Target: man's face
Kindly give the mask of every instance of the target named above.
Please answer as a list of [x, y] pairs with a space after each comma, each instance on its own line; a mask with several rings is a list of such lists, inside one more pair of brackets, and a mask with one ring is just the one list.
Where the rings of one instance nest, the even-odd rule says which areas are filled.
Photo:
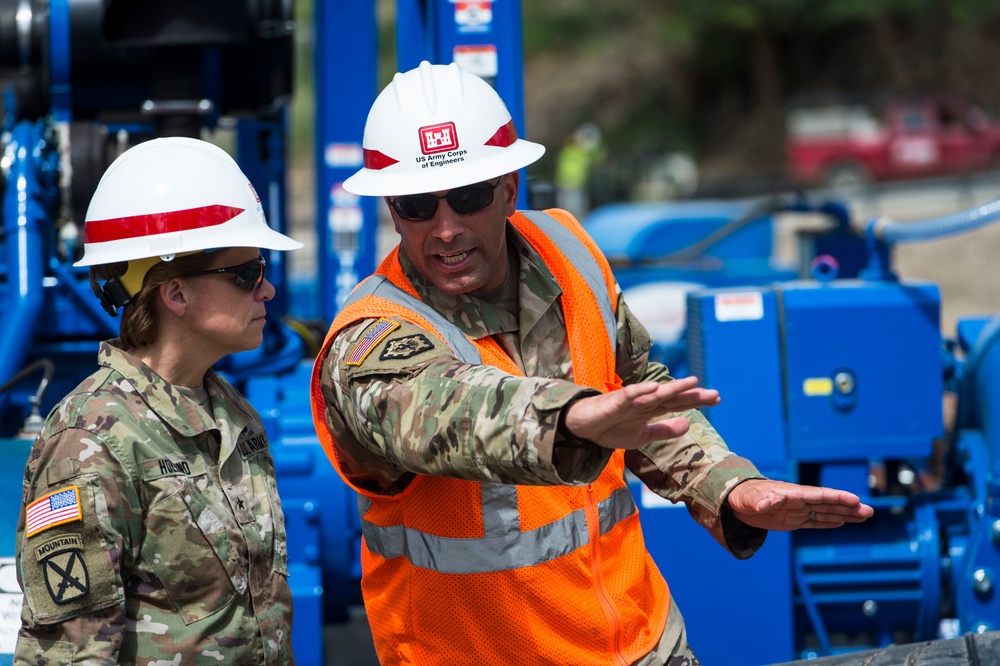
[[[495, 190], [492, 203], [478, 211], [464, 214], [455, 212], [445, 197], [437, 200], [437, 210], [431, 218], [423, 221], [412, 221], [401, 218], [391, 203], [394, 197], [387, 198], [396, 230], [400, 234], [402, 247], [418, 271], [439, 290], [449, 295], [482, 293], [500, 286], [505, 281], [507, 269], [505, 235], [506, 219], [515, 212], [519, 178], [519, 174], [514, 172], [505, 176]], [[448, 191], [437, 191], [433, 195], [444, 196]]]

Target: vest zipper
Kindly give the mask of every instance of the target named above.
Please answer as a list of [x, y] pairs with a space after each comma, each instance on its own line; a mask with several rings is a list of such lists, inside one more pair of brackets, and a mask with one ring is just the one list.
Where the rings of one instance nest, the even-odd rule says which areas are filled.
[[591, 560], [591, 566], [598, 598], [607, 620], [612, 630], [612, 645], [613, 655], [620, 666], [629, 666], [621, 652], [621, 625], [618, 615], [611, 603], [602, 575], [598, 545], [600, 530], [599, 514], [594, 497], [593, 484], [587, 484], [585, 491], [585, 509], [588, 525]]

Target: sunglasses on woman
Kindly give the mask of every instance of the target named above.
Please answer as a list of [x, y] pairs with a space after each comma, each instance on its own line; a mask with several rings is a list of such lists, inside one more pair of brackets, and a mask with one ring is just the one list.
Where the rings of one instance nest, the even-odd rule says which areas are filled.
[[187, 273], [186, 276], [197, 276], [221, 273], [231, 273], [235, 275], [235, 285], [241, 289], [248, 291], [253, 291], [260, 287], [265, 275], [266, 263], [262, 256], [258, 256], [258, 258], [238, 265]]
[[448, 204], [456, 213], [463, 214], [473, 213], [481, 210], [493, 203], [496, 189], [504, 179], [502, 175], [494, 184], [486, 181], [452, 189], [442, 195], [435, 195], [430, 193], [400, 196], [386, 200], [393, 208], [399, 217], [407, 221], [424, 221], [432, 219], [437, 212], [439, 200], [443, 199], [447, 200]]

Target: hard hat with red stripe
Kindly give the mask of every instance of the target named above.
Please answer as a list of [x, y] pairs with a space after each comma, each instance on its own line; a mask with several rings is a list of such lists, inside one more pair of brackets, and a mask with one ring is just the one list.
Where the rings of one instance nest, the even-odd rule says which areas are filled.
[[344, 181], [343, 189], [359, 195], [394, 196], [441, 191], [496, 178], [524, 167], [538, 160], [545, 151], [544, 146], [519, 138], [511, 116], [497, 92], [486, 81], [454, 64], [436, 66], [424, 61], [416, 69], [397, 74], [376, 99], [368, 115], [363, 137], [364, 167]]
[[228, 247], [255, 247], [276, 250], [299, 249], [303, 244], [271, 229], [267, 224], [259, 198], [249, 180], [226, 151], [206, 141], [181, 137], [150, 139], [127, 150], [112, 163], [102, 177], [88, 207], [84, 228], [84, 255], [74, 266], [88, 266], [155, 257], [169, 260], [178, 254]]

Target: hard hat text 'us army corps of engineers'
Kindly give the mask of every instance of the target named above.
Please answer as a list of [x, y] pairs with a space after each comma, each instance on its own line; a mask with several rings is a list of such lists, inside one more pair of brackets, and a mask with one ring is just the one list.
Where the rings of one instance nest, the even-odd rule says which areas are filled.
[[458, 149], [459, 145], [455, 123], [447, 122], [419, 128], [420, 145], [423, 154], [415, 157], [415, 161], [423, 168], [445, 165], [464, 161], [464, 157], [469, 151]]
[[368, 115], [363, 138], [363, 167], [343, 182], [343, 189], [356, 195], [379, 196], [397, 196], [444, 191], [496, 178], [523, 168], [539, 159], [544, 152], [544, 146], [519, 138], [511, 115], [497, 92], [488, 82], [454, 64], [433, 65], [425, 61], [413, 70], [396, 74], [391, 83], [379, 94]]

